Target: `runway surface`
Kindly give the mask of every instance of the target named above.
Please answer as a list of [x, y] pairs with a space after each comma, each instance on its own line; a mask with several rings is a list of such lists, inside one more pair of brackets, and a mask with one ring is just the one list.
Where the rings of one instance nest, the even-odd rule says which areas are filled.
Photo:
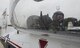
[[[17, 34], [17, 31], [13, 27], [9, 27], [7, 28], [6, 32], [2, 32], [2, 34], [4, 34], [4, 37], [6, 35], [9, 34], [10, 40], [23, 48], [40, 48], [40, 46], [39, 46], [39, 39], [42, 39], [43, 38], [43, 39], [46, 39], [48, 41], [48, 44], [46, 48], [80, 48], [80, 35], [79, 34], [74, 34], [74, 33], [73, 34], [72, 33], [71, 34], [69, 32], [65, 33], [65, 32], [62, 32], [60, 31], [60, 32], [58, 32], [55, 34], [53, 32], [48, 33], [48, 31], [42, 31], [42, 30], [20, 30], [20, 33], [19, 34]], [[48, 34], [49, 36], [45, 36], [41, 34]], [[0, 46], [0, 48], [2, 48], [2, 45]], [[5, 33], [5, 34], [4, 33]]]
[[0, 48], [4, 48], [4, 46], [2, 44], [0, 40]]

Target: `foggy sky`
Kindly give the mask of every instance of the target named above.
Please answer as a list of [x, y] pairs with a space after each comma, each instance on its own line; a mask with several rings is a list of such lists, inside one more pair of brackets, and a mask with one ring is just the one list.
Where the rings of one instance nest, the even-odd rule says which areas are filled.
[[[56, 7], [57, 5], [60, 5], [61, 11], [65, 14], [65, 17], [75, 17], [77, 18], [80, 19], [80, 0], [44, 0], [43, 2], [45, 3], [45, 4], [40, 4], [46, 7], [48, 6], [48, 7], [51, 7], [51, 6], [49, 6], [49, 4], [53, 4], [52, 6], [54, 7], [50, 8], [52, 10], [52, 13], [48, 15], [50, 15], [50, 18], [54, 12], [56, 11]], [[7, 12], [10, 12], [8, 11], [9, 10], [9, 4], [10, 3], [9, 0], [0, 0], [0, 14], [2, 14], [2, 13], [5, 10], [6, 7], [8, 9]], [[22, 9], [23, 10], [22, 12], [24, 11], [27, 10], [26, 8], [28, 7], [25, 7], [26, 6], [32, 5], [32, 7], [34, 2], [32, 2], [33, 0], [25, 0], [23, 1], [25, 4], [22, 3], [22, 4], [20, 4], [21, 5], [20, 9]], [[47, 1], [47, 3], [49, 3], [49, 4], [45, 5]], [[47, 14], [45, 12], [42, 13]], [[50, 11], [48, 12], [47, 13], [50, 13]], [[50, 3], [50, 2], [53, 2], [53, 3]], [[34, 5], [39, 3], [36, 3]], [[39, 7], [38, 5], [36, 5], [37, 6]], [[27, 3], [26, 1], [28, 1]], [[44, 8], [44, 7], [41, 7]], [[35, 10], [32, 10], [35, 11]], [[39, 12], [38, 15], [39, 15]], [[27, 5], [27, 4], [29, 4]], [[21, 0], [22, 1], [22, 0]], [[31, 2], [32, 2], [32, 3]], [[24, 7], [24, 8], [23, 7]], [[24, 10], [23, 9], [24, 9]], [[24, 13], [25, 14], [25, 13]]]
[[[19, 16], [26, 16], [27, 17], [31, 15], [39, 15], [40, 11], [43, 11], [43, 14], [47, 14], [48, 13], [51, 18], [53, 14], [56, 10], [56, 6], [59, 5], [60, 6], [60, 10], [65, 14], [65, 18], [68, 17], [74, 17], [78, 19], [80, 19], [80, 0], [45, 0], [41, 2], [35, 2], [32, 0], [20, 0], [15, 10], [16, 12], [18, 17]], [[18, 11], [16, 11], [16, 10], [17, 10]]]
[[[33, 0], [20, 0], [15, 9], [15, 13], [17, 17], [18, 21], [21, 25], [22, 26], [26, 26], [26, 18], [32, 15], [38, 15], [39, 16], [40, 15], [40, 11], [42, 11], [44, 15], [49, 14], [50, 17], [52, 18], [53, 13], [56, 11], [56, 6], [60, 5], [58, 6], [60, 6], [60, 11], [62, 11], [64, 13], [65, 17], [65, 18], [70, 17], [74, 17], [78, 19], [80, 19], [80, 0], [45, 0], [41, 2], [36, 2]], [[0, 16], [2, 14], [5, 9], [6, 8], [7, 8], [7, 12], [9, 15], [9, 10], [10, 0], [0, 0]]]
[[7, 12], [9, 13], [8, 9], [9, 11], [9, 0], [0, 0], [0, 16], [7, 7]]
[[79, 11], [80, 8], [79, 3], [80, 5], [80, 0], [45, 0], [41, 2], [36, 2], [33, 0], [20, 0], [16, 6], [15, 9], [15, 16], [18, 16], [14, 19], [17, 20], [15, 19], [19, 20], [15, 22], [17, 22], [21, 25], [19, 26], [24, 26], [25, 28], [26, 24], [26, 21], [28, 17], [32, 15], [36, 15], [39, 16], [40, 15], [40, 11], [42, 11], [44, 15], [49, 14], [49, 15], [52, 19], [52, 15], [54, 14], [55, 11], [56, 13], [56, 6], [58, 6], [59, 5], [61, 9], [59, 10], [62, 11], [64, 14], [66, 19], [68, 17], [73, 17], [79, 19], [80, 19], [80, 9]]

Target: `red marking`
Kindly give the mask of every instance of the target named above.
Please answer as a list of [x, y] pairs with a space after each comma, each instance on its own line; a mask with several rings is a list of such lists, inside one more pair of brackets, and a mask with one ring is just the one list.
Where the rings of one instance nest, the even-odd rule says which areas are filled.
[[12, 41], [8, 41], [19, 48], [23, 48], [13, 42]]
[[[14, 45], [18, 48], [23, 48], [11, 41], [6, 41], [11, 44], [12, 43]], [[4, 37], [0, 37], [0, 39], [3, 39], [5, 41]]]
[[40, 39], [39, 41], [40, 45], [40, 48], [46, 48], [47, 46], [48, 41], [47, 41], [44, 39]]

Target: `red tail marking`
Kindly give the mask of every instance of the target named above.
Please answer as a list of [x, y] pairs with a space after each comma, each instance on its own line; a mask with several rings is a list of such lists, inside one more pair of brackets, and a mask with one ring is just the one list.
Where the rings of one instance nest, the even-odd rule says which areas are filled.
[[40, 48], [46, 48], [47, 46], [48, 41], [41, 39], [39, 40], [40, 46]]

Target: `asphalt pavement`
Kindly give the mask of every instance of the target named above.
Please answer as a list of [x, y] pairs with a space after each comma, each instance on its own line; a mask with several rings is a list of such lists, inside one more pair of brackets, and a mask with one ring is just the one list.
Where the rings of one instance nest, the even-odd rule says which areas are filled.
[[3, 44], [2, 44], [0, 40], [0, 48], [4, 48]]

